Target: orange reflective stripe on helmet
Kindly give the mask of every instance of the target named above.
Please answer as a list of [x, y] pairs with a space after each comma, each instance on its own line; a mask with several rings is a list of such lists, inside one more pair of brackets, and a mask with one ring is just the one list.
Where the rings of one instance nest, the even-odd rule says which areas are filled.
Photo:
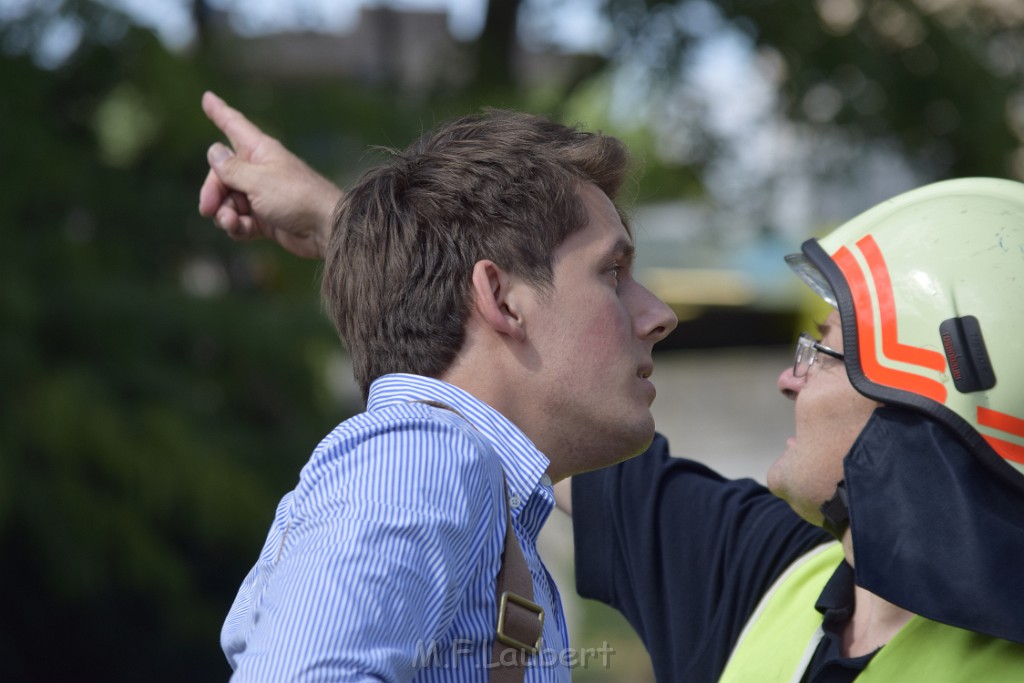
[[[866, 278], [851, 251], [843, 246], [833, 256], [833, 260], [843, 273], [852, 293], [858, 332], [858, 346], [861, 368], [868, 379], [882, 385], [903, 389], [944, 404], [947, 394], [946, 387], [938, 381], [912, 373], [886, 367], [881, 364], [876, 352], [874, 319], [872, 299]], [[883, 349], [887, 357], [892, 358], [891, 351], [897, 354], [896, 360], [934, 369], [932, 359], [927, 365], [909, 360], [901, 349], [909, 350], [915, 358], [934, 353], [944, 365], [941, 354], [914, 347], [909, 347], [898, 343], [898, 331], [891, 286], [883, 261], [875, 260], [876, 265], [872, 265], [872, 274], [879, 300], [882, 327]], [[879, 282], [876, 267], [886, 274], [884, 281]], [[884, 343], [888, 337], [899, 349], [891, 348]], [[857, 243], [863, 251], [862, 241]]]
[[982, 436], [992, 449], [1002, 458], [1019, 463], [1024, 464], [1024, 446], [1012, 443], [990, 436], [982, 434]]
[[[977, 419], [980, 426], [1007, 433], [1024, 439], [1024, 420], [980, 405], [977, 409]], [[984, 434], [982, 435], [992, 448], [1003, 458], [1024, 464], [1024, 446]]]
[[879, 247], [871, 235], [867, 235], [856, 243], [865, 258], [874, 280], [882, 326], [882, 347], [884, 355], [890, 359], [924, 367], [940, 373], [946, 369], [945, 357], [939, 352], [903, 344], [898, 341], [897, 324], [897, 316], [892, 286], [887, 267]]

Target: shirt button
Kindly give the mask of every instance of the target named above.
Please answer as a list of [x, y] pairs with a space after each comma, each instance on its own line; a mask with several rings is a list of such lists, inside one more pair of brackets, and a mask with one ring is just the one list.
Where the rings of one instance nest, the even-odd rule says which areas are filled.
[[518, 508], [521, 504], [522, 501], [518, 495], [512, 495], [509, 500], [509, 503], [512, 508]]

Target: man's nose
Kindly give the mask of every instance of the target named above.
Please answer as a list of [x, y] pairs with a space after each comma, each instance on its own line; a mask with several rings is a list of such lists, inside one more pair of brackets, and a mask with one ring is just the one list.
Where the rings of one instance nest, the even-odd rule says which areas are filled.
[[669, 335], [676, 327], [679, 319], [671, 308], [649, 290], [641, 286], [643, 300], [645, 304], [645, 313], [640, 320], [640, 328], [638, 332], [642, 338], [651, 339], [652, 343], [657, 343]]
[[799, 392], [803, 387], [805, 383], [805, 377], [796, 377], [794, 373], [794, 368], [791, 366], [783, 370], [777, 381], [777, 385], [781, 393], [788, 399], [795, 400]]

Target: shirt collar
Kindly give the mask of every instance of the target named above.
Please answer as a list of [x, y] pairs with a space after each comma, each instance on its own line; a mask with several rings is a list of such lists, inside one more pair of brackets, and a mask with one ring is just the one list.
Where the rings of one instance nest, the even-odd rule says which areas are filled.
[[366, 410], [372, 411], [411, 401], [435, 401], [453, 408], [469, 420], [492, 444], [498, 455], [505, 473], [512, 515], [523, 526], [536, 534], [554, 506], [554, 496], [550, 481], [545, 473], [551, 461], [538, 450], [522, 430], [495, 409], [464, 390], [441, 380], [410, 374], [389, 374], [376, 379], [370, 387]]
[[854, 604], [855, 573], [853, 569], [847, 562], [842, 561], [824, 587], [815, 605], [816, 609], [825, 616], [826, 631], [830, 622], [841, 624], [846, 622], [851, 616]]
[[[852, 615], [854, 604], [855, 573], [853, 568], [844, 561], [838, 567], [826, 584], [815, 606], [817, 610], [823, 614], [822, 628], [824, 635], [809, 666], [805, 680], [852, 680], [857, 673], [865, 669], [878, 650], [854, 657], [843, 657], [841, 647], [843, 630]], [[824, 674], [825, 669], [833, 670], [831, 674]]]

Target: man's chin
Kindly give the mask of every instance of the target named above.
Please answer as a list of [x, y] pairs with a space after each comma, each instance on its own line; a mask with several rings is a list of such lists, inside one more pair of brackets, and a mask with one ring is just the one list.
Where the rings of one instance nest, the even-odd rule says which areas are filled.
[[650, 446], [653, 441], [655, 431], [652, 418], [649, 430], [645, 430], [642, 434], [638, 434], [635, 439], [631, 440], [630, 444], [625, 446], [622, 451], [623, 455], [615, 461], [616, 463], [631, 459], [645, 452]]
[[805, 521], [815, 526], [821, 527], [824, 522], [823, 517], [818, 505], [794, 499], [787, 491], [784, 486], [774, 481], [770, 470], [767, 479], [767, 487], [772, 494], [786, 502], [792, 511]]
[[645, 452], [652, 442], [655, 434], [652, 420], [650, 429], [630, 436], [621, 440], [619, 447], [606, 451], [603, 457], [593, 462], [585, 471], [591, 471], [612, 466], [633, 458]]

